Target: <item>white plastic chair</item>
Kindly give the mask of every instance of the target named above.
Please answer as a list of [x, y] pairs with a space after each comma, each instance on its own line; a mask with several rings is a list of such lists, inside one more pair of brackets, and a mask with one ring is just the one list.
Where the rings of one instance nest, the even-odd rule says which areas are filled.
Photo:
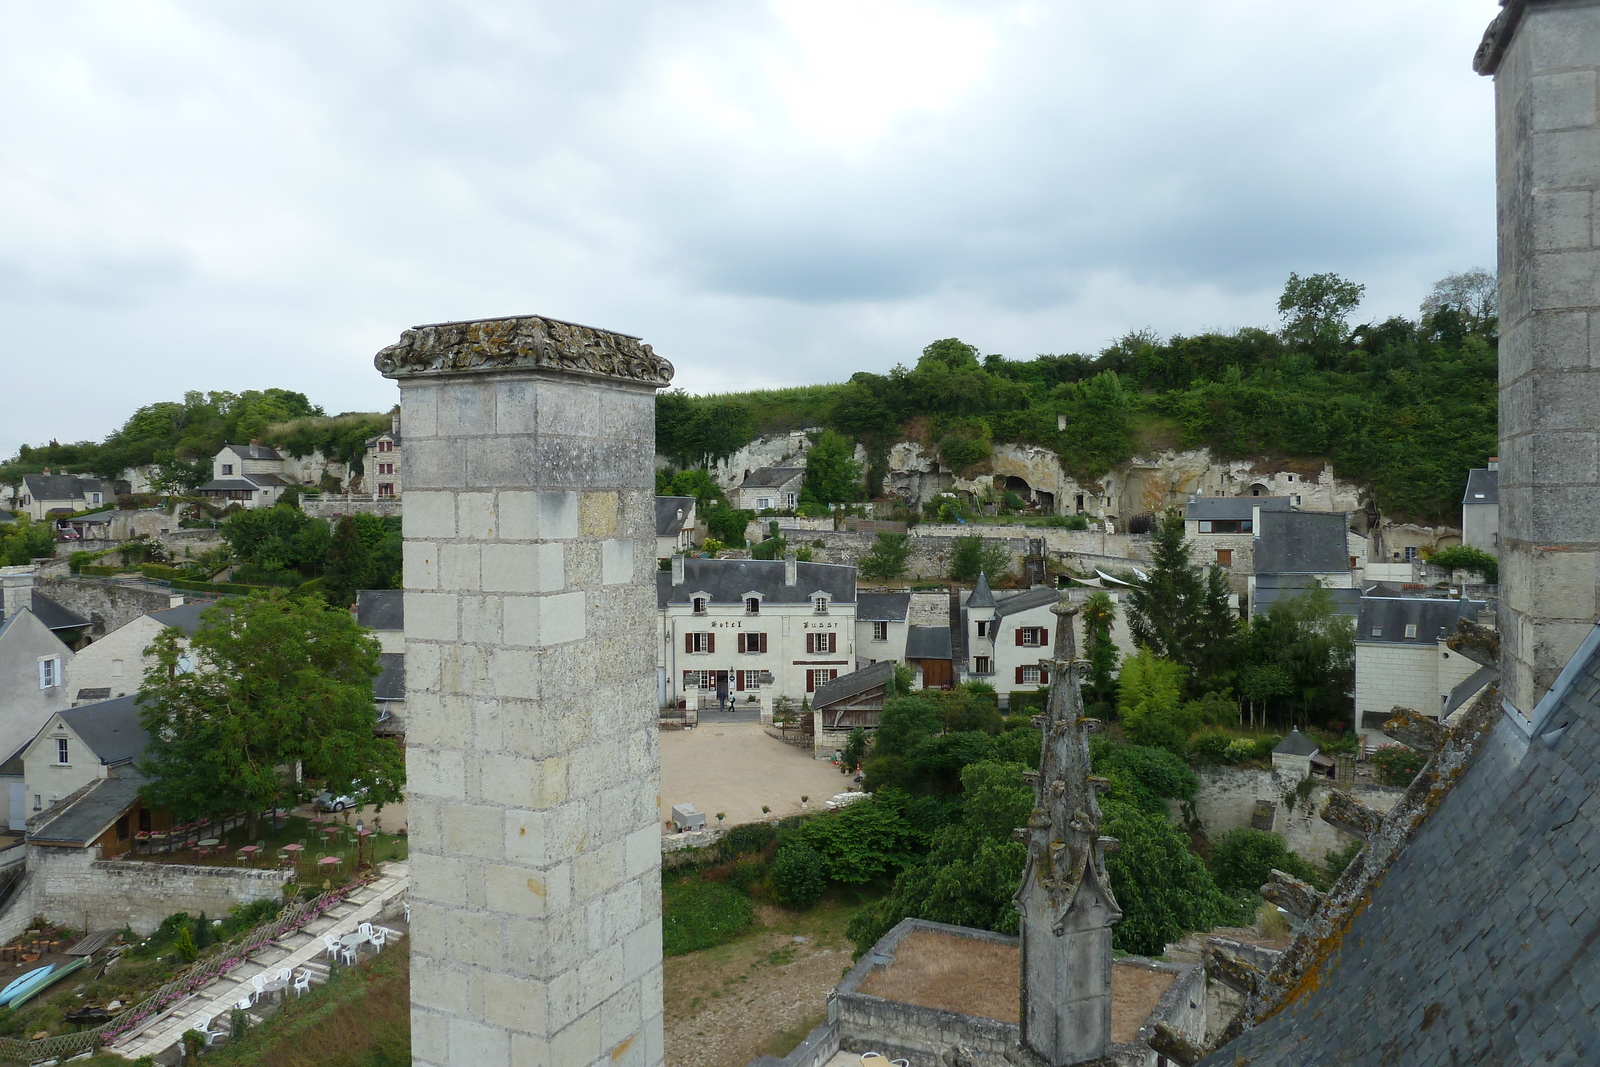
[[356, 963], [357, 957], [357, 952], [355, 948], [351, 946], [340, 945], [340, 952], [341, 958], [345, 965], [352, 966]]
[[251, 981], [253, 989], [252, 1000], [254, 1002], [258, 1001], [266, 992], [266, 977], [264, 973], [259, 973], [251, 977]]
[[273, 988], [287, 989], [293, 978], [293, 968], [285, 967], [279, 970], [275, 978], [270, 984]]
[[251, 995], [247, 994], [240, 999], [234, 1006], [237, 1010], [248, 1011], [253, 1005], [253, 999]]
[[359, 933], [363, 940], [372, 941], [374, 927], [371, 922], [364, 922], [359, 924], [357, 932]]
[[325, 946], [327, 954], [332, 961], [338, 959], [342, 950], [342, 946], [337, 938], [330, 934], [326, 934], [321, 936]]
[[381, 952], [386, 942], [387, 936], [387, 930], [382, 927], [374, 927], [369, 937], [370, 942], [376, 951]]
[[403, 902], [403, 904], [405, 919], [408, 925], [411, 923], [411, 911], [409, 901]]
[[202, 1017], [196, 1029], [204, 1036], [206, 1046], [212, 1046], [218, 1039], [228, 1036], [223, 1030], [212, 1030], [210, 1026], [215, 1016], [207, 1015]]
[[310, 991], [311, 973], [307, 970], [302, 970], [295, 978], [293, 984], [293, 990], [298, 997]]

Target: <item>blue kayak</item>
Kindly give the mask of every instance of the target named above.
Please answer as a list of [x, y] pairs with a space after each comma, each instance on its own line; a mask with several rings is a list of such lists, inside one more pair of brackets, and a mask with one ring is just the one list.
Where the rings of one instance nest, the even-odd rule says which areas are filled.
[[41, 967], [27, 973], [17, 979], [0, 991], [0, 1005], [8, 1005], [13, 999], [26, 993], [48, 978], [55, 969], [54, 964]]

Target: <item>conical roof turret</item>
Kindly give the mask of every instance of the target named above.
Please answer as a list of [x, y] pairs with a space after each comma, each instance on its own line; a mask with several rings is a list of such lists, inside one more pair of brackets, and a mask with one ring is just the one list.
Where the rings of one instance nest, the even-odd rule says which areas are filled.
[[979, 608], [996, 608], [996, 601], [985, 575], [981, 571], [973, 591], [967, 601], [968, 609]]

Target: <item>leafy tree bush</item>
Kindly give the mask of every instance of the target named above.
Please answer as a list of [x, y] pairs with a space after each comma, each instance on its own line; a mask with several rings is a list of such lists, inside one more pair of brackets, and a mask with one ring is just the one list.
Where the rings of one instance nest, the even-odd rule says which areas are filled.
[[695, 879], [666, 885], [663, 891], [663, 951], [665, 956], [671, 957], [715, 946], [733, 939], [750, 925], [754, 912], [753, 903], [749, 897], [723, 884]]
[[1487, 584], [1498, 584], [1498, 558], [1476, 547], [1462, 544], [1439, 550], [1426, 559], [1428, 563], [1453, 570], [1458, 569], [1477, 572]]
[[823, 858], [814, 848], [802, 843], [793, 843], [780, 848], [772, 864], [772, 876], [781, 903], [792, 908], [808, 908], [815, 904], [826, 888], [828, 879]]
[[1097, 591], [1089, 596], [1080, 610], [1085, 635], [1083, 654], [1090, 664], [1090, 670], [1084, 687], [1086, 699], [1093, 703], [1109, 702], [1114, 699], [1116, 691], [1115, 677], [1118, 653], [1111, 634], [1117, 608], [1108, 593]]
[[896, 872], [910, 863], [925, 842], [907, 818], [904, 809], [907, 798], [890, 789], [833, 812], [828, 812], [806, 820], [796, 829], [780, 849], [780, 853], [798, 843], [814, 850], [820, 858], [822, 873], [830, 881], [842, 884], [860, 885]]
[[1094, 772], [1112, 783], [1109, 796], [1155, 814], [1166, 815], [1166, 802], [1168, 798], [1191, 803], [1198, 793], [1199, 779], [1182, 759], [1167, 749], [1122, 743], [1103, 736], [1091, 740], [1091, 759]]
[[864, 760], [867, 748], [867, 737], [863, 728], [857, 726], [848, 736], [842, 751], [844, 771], [855, 772]]
[[991, 451], [990, 445], [985, 440], [976, 440], [957, 434], [948, 434], [937, 443], [940, 455], [946, 466], [955, 471], [959, 472], [989, 458]]
[[978, 534], [957, 536], [952, 542], [949, 576], [953, 581], [971, 584], [976, 581], [980, 573], [988, 576], [991, 582], [1005, 578], [1010, 572], [1012, 560], [1003, 545], [996, 543], [988, 543]]
[[1135, 805], [1109, 798], [1103, 804], [1102, 834], [1118, 839], [1120, 848], [1106, 857], [1113, 892], [1124, 915], [1113, 929], [1113, 946], [1127, 952], [1155, 956], [1188, 931], [1208, 929], [1221, 922], [1240, 920], [1242, 909], [1220, 891], [1199, 857], [1189, 850], [1186, 838], [1164, 813], [1152, 813]]
[[1267, 612], [1253, 617], [1239, 654], [1247, 665], [1240, 676], [1246, 697], [1254, 707], [1271, 708], [1274, 703], [1309, 723], [1349, 719], [1354, 681], [1354, 619], [1338, 613], [1330, 592], [1314, 582], [1297, 596], [1276, 601]]
[[1212, 841], [1210, 868], [1218, 886], [1223, 892], [1235, 896], [1258, 893], [1261, 886], [1270, 880], [1270, 870], [1277, 869], [1320, 887], [1326, 887], [1322, 874], [1303, 858], [1287, 849], [1281, 837], [1277, 834], [1246, 827], [1227, 831]]
[[747, 544], [746, 533], [748, 525], [755, 517], [755, 512], [747, 509], [735, 509], [718, 505], [704, 512], [703, 518], [710, 536], [729, 548], [743, 548]]
[[1395, 786], [1408, 786], [1426, 763], [1426, 757], [1416, 750], [1400, 744], [1386, 744], [1378, 748], [1369, 758], [1376, 768], [1375, 776], [1380, 784]]
[[862, 577], [872, 579], [898, 579], [906, 574], [911, 547], [908, 534], [878, 533], [870, 550], [858, 560], [858, 570]]
[[831, 430], [826, 430], [817, 436], [806, 456], [806, 473], [802, 484], [801, 501], [821, 504], [840, 503], [860, 499], [863, 494], [862, 470], [859, 464], [853, 459], [854, 447], [848, 438]]
[[19, 515], [15, 522], [0, 528], [0, 559], [8, 566], [21, 566], [29, 564], [33, 559], [53, 556], [55, 548], [55, 536], [49, 523], [33, 523], [25, 516]]
[[1185, 753], [1189, 734], [1181, 697], [1185, 668], [1173, 661], [1159, 656], [1145, 647], [1136, 655], [1124, 660], [1118, 680], [1118, 717], [1129, 737], [1138, 744], [1162, 746], [1179, 755]]

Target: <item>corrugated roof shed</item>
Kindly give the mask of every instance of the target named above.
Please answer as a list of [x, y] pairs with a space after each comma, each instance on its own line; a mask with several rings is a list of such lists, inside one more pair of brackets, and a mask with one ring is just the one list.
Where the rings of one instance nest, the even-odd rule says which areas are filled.
[[84, 847], [93, 842], [133, 805], [146, 779], [130, 767], [125, 767], [114, 777], [99, 780], [79, 798], [65, 806], [63, 810], [28, 833], [29, 843]]
[[891, 661], [880, 661], [866, 667], [818, 685], [811, 699], [812, 708], [819, 710], [837, 702], [854, 697], [875, 687], [885, 685], [893, 679], [895, 664]]
[[1599, 627], [1584, 642], [1527, 726], [1512, 712], [1495, 711], [1492, 727], [1455, 783], [1401, 849], [1343, 935], [1329, 941], [1330, 955], [1298, 986], [1298, 999], [1201, 1061], [1208, 1067], [1388, 1067], [1392, 1065], [1584, 1065], [1600, 1061], [1600, 879], [1594, 875], [1600, 852], [1600, 671]]

